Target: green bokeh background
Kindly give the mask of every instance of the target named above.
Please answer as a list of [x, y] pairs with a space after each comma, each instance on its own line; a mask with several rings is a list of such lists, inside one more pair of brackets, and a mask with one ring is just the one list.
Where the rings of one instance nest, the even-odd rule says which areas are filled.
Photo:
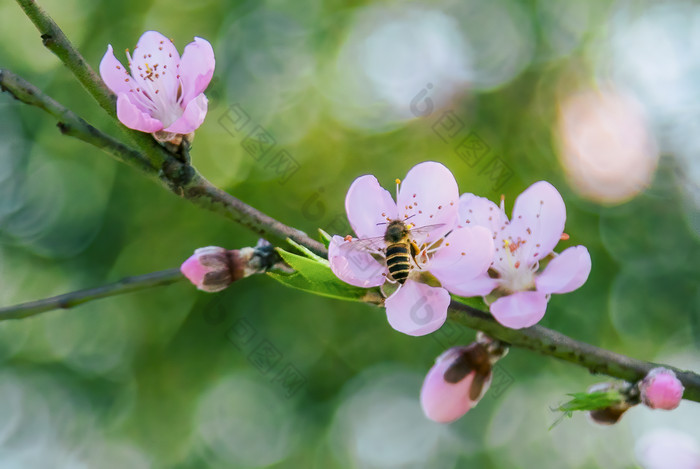
[[[310, 467], [476, 467], [635, 468], [634, 443], [644, 432], [660, 426], [678, 427], [700, 440], [698, 404], [688, 402], [671, 414], [636, 407], [614, 428], [595, 427], [581, 414], [548, 431], [557, 414], [550, 409], [602, 379], [568, 364], [515, 349], [500, 364], [498, 384], [464, 419], [445, 427], [425, 420], [417, 401], [422, 377], [445, 347], [471, 342], [475, 333], [452, 325], [433, 336], [414, 338], [392, 331], [380, 309], [303, 294], [261, 276], [240, 281], [218, 295], [200, 293], [186, 282], [104, 300], [26, 320], [0, 323], [0, 467]], [[180, 51], [196, 35], [213, 43], [218, 67], [208, 93], [211, 111], [193, 141], [193, 164], [212, 182], [273, 217], [312, 234], [320, 227], [333, 231], [347, 230], [342, 201], [354, 177], [371, 172], [388, 188], [418, 161], [437, 160], [451, 168], [462, 189], [497, 200], [504, 193], [509, 211], [514, 197], [536, 180], [546, 179], [559, 188], [567, 205], [567, 245], [586, 244], [594, 267], [584, 288], [552, 299], [542, 324], [579, 339], [632, 356], [700, 370], [700, 245], [693, 224], [698, 210], [680, 187], [679, 162], [670, 155], [662, 156], [652, 187], [630, 201], [613, 206], [582, 199], [569, 185], [556, 155], [554, 130], [560, 87], [594, 83], [590, 54], [598, 45], [594, 39], [611, 21], [613, 2], [590, 2], [587, 21], [564, 53], [552, 54], [551, 24], [566, 25], [556, 1], [499, 2], [527, 26], [532, 56], [524, 71], [487, 90], [461, 90], [449, 105], [423, 117], [373, 124], [376, 112], [339, 119], [338, 109], [354, 103], [350, 91], [340, 104], [329, 89], [357, 89], [357, 83], [338, 81], [335, 61], [359, 14], [379, 7], [441, 11], [466, 29], [479, 22], [477, 2], [363, 2], [270, 0], [261, 2], [54, 0], [41, 2], [95, 69], [109, 42], [119, 51], [133, 46], [143, 30], [156, 29], [173, 38]], [[0, 301], [8, 305], [114, 281], [119, 278], [178, 266], [197, 247], [213, 245], [234, 249], [256, 243], [251, 232], [183, 201], [84, 143], [59, 135], [53, 119], [2, 94], [0, 100]], [[0, 66], [18, 73], [98, 127], [115, 136], [122, 135], [53, 55], [43, 48], [37, 31], [13, 1], [0, 3]], [[260, 126], [298, 163], [298, 169], [284, 184], [265, 158], [256, 161], [242, 147], [243, 133], [231, 135], [220, 122], [235, 104]], [[463, 137], [472, 132], [490, 148], [479, 163], [469, 164], [433, 130], [447, 109], [464, 122]], [[502, 185], [485, 169], [495, 157], [513, 175]], [[291, 366], [303, 381], [291, 391], [279, 377]], [[272, 367], [256, 367], [259, 347], [274, 351]]]

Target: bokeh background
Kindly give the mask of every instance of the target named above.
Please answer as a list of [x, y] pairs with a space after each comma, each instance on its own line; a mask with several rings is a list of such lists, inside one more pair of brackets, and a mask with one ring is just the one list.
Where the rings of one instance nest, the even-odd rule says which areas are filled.
[[[372, 172], [388, 187], [414, 164], [428, 159], [443, 162], [455, 173], [461, 189], [497, 200], [504, 193], [508, 211], [518, 193], [541, 178], [558, 186], [568, 206], [567, 245], [586, 244], [594, 266], [587, 284], [577, 292], [552, 298], [542, 324], [585, 341], [639, 358], [700, 370], [700, 158], [700, 4], [688, 2], [454, 0], [434, 1], [326, 1], [46, 0], [41, 2], [95, 69], [110, 42], [117, 52], [134, 45], [143, 31], [153, 28], [173, 38], [180, 51], [196, 35], [212, 41], [217, 60], [207, 121], [198, 129], [192, 152], [194, 165], [217, 185], [272, 216], [313, 234], [319, 226], [333, 233], [349, 234], [342, 201], [354, 177]], [[683, 432], [700, 445], [700, 404], [686, 402], [673, 413], [634, 407], [615, 427], [598, 427], [579, 414], [549, 430], [566, 395], [605, 379], [568, 364], [515, 348], [500, 364], [496, 384], [479, 405], [454, 425], [438, 425], [423, 418], [418, 402], [419, 384], [435, 358], [448, 346], [471, 342], [475, 333], [451, 324], [432, 336], [412, 338], [393, 331], [378, 308], [311, 296], [263, 278], [248, 278], [213, 296], [184, 283], [104, 300], [26, 320], [0, 323], [0, 468], [166, 467], [453, 468], [628, 468], [639, 467], [634, 445], [647, 433], [661, 427]], [[197, 247], [213, 245], [235, 248], [255, 244], [253, 234], [177, 198], [86, 144], [60, 135], [51, 117], [1, 94], [0, 109], [0, 305], [10, 305], [179, 265]], [[23, 76], [109, 134], [121, 134], [54, 56], [42, 47], [37, 31], [13, 1], [0, 2], [0, 65]]]

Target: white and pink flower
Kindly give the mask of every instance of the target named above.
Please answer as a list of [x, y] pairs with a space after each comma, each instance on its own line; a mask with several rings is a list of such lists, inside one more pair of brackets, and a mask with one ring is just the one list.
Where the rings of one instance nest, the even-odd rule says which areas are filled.
[[181, 57], [170, 39], [155, 31], [147, 31], [140, 38], [132, 56], [127, 49], [127, 57], [131, 74], [114, 55], [112, 46], [108, 45], [107, 51], [102, 60], [99, 68], [101, 76], [106, 84], [117, 96], [117, 116], [124, 125], [132, 129], [150, 133], [162, 132], [167, 134], [178, 135], [189, 134], [201, 125], [207, 113], [207, 99], [203, 93], [213, 76], [215, 61], [213, 50], [209, 42], [196, 36], [194, 41], [186, 46]]
[[673, 410], [680, 405], [684, 391], [684, 387], [673, 371], [662, 367], [658, 367], [651, 370], [643, 380], [639, 384], [640, 396], [643, 403], [650, 408], [655, 409]]
[[[436, 162], [424, 162], [413, 167], [400, 185], [395, 203], [388, 191], [382, 188], [375, 177], [370, 175], [361, 176], [354, 181], [346, 196], [346, 210], [349, 221], [358, 238], [334, 236], [328, 249], [331, 270], [342, 280], [353, 285], [366, 288], [381, 286], [387, 282], [394, 283], [387, 269], [383, 241], [388, 222], [395, 220], [405, 220], [412, 240], [421, 248], [421, 253], [412, 260], [412, 271], [408, 278], [385, 302], [388, 321], [395, 330], [415, 336], [428, 334], [440, 328], [446, 319], [450, 296], [448, 292], [455, 285], [462, 285], [485, 274], [493, 259], [494, 247], [490, 232], [482, 227], [457, 227], [459, 204], [459, 191], [454, 177], [446, 167]], [[441, 283], [440, 287], [429, 285], [421, 281], [421, 273], [429, 271]], [[378, 239], [371, 251], [367, 249], [366, 239]]]
[[[552, 251], [564, 235], [566, 211], [562, 197], [552, 185], [542, 180], [530, 186], [516, 199], [511, 220], [506, 216], [503, 200], [500, 207], [487, 199], [470, 194], [464, 194], [460, 199], [460, 226], [483, 226], [490, 230], [495, 244], [496, 253], [489, 274], [483, 274], [478, 278], [453, 287], [452, 292], [464, 296], [486, 296], [493, 292], [499, 297], [490, 304], [490, 311], [501, 324], [514, 329], [532, 326], [543, 318], [551, 294], [572, 292], [585, 284], [591, 269], [591, 260], [588, 250], [583, 246], [569, 247], [559, 254]], [[539, 263], [548, 257], [552, 257], [542, 272]]]

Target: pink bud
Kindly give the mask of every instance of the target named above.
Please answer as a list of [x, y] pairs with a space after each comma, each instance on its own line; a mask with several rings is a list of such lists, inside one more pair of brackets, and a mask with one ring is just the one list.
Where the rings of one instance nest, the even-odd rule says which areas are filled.
[[651, 370], [644, 379], [640, 382], [639, 386], [642, 402], [650, 408], [655, 409], [673, 410], [679, 405], [682, 399], [684, 388], [682, 384], [676, 377], [675, 373], [671, 370], [659, 367]]
[[448, 350], [441, 355], [428, 373], [423, 384], [420, 397], [422, 409], [428, 418], [439, 423], [448, 423], [456, 420], [477, 404], [483, 394], [489, 387], [491, 379], [491, 367], [489, 354], [484, 346], [478, 343], [474, 343], [466, 347], [455, 347]]
[[237, 272], [235, 266], [237, 257], [237, 251], [230, 251], [220, 247], [212, 246], [200, 248], [195, 250], [194, 254], [182, 264], [180, 269], [184, 276], [188, 278], [199, 290], [210, 292], [215, 292], [223, 290], [227, 287], [235, 280], [243, 276]]

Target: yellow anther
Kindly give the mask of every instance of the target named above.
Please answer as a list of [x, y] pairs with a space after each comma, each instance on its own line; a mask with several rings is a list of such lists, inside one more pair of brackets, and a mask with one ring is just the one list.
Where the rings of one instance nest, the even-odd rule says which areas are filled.
[[401, 182], [401, 180], [397, 178], [396, 180], [395, 178], [395, 183], [398, 184], [402, 183]]

